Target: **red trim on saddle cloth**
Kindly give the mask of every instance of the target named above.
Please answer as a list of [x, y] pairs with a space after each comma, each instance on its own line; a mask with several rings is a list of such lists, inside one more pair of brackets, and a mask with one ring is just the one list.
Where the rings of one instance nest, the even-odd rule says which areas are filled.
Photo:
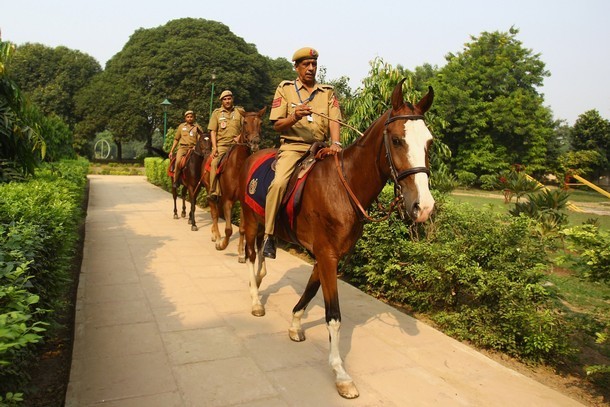
[[296, 213], [301, 200], [302, 191], [305, 184], [306, 179], [309, 174], [309, 171], [302, 178], [298, 179], [292, 190], [286, 191], [288, 198], [286, 202], [284, 207], [291, 229], [294, 229], [294, 222], [296, 217]]
[[176, 156], [172, 156], [172, 157], [170, 160], [170, 162], [167, 169], [167, 176], [173, 179], [175, 172], [175, 166]]
[[211, 163], [213, 158], [210, 154], [206, 160], [204, 167], [204, 170], [208, 172], [211, 172]]
[[246, 190], [244, 196], [244, 203], [248, 205], [252, 210], [260, 216], [263, 217], [265, 216], [265, 208], [259, 204], [256, 200], [254, 200], [248, 192], [248, 187], [253, 176], [256, 171], [262, 164], [276, 155], [276, 150], [263, 155], [250, 167], [248, 174], [246, 186]]

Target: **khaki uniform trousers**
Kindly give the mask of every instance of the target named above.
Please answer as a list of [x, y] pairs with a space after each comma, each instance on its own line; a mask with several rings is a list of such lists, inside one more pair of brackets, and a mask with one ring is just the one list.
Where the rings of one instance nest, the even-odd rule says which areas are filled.
[[298, 161], [309, 149], [312, 145], [305, 143], [291, 143], [282, 145], [279, 150], [274, 179], [269, 186], [266, 198], [265, 213], [265, 234], [273, 235], [275, 228], [275, 221], [290, 178]]
[[217, 146], [218, 156], [213, 158], [211, 163], [210, 178], [210, 182], [211, 190], [210, 195], [215, 195], [220, 196], [221, 194], [220, 183], [219, 185], [217, 174], [218, 164], [221, 159], [227, 152], [231, 148], [232, 144], [222, 145]]
[[177, 149], [175, 165], [174, 174], [174, 183], [178, 183], [180, 178], [180, 174], [182, 169], [179, 166], [183, 157], [185, 156], [190, 149], [194, 147], [194, 146], [183, 145], [179, 145], [179, 148]]

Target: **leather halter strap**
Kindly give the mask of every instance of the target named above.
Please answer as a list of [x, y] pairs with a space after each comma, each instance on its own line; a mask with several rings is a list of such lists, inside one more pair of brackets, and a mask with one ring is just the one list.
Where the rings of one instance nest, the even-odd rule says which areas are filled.
[[[384, 131], [384, 142], [386, 149], [386, 155], [390, 165], [391, 174], [396, 186], [399, 181], [411, 175], [419, 173], [425, 173], [430, 177], [430, 170], [426, 167], [413, 167], [402, 171], [398, 173], [395, 166], [391, 155], [387, 132]], [[391, 123], [398, 120], [423, 120], [425, 116], [421, 115], [397, 115], [397, 116], [389, 116], [384, 125], [386, 127]]]

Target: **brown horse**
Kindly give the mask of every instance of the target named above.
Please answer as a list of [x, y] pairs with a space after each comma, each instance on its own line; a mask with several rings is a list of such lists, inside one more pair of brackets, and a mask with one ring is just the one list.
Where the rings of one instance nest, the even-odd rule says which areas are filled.
[[182, 169], [178, 187], [172, 186], [172, 193], [174, 204], [174, 219], [179, 219], [177, 211], [176, 201], [178, 194], [178, 188], [182, 187], [181, 193], [182, 201], [182, 211], [181, 216], [186, 218], [186, 210], [185, 199], [187, 190], [189, 194], [190, 208], [188, 222], [191, 226], [192, 231], [198, 231], [194, 215], [196, 206], [196, 200], [202, 186], [202, 176], [204, 163], [211, 152], [211, 141], [209, 133], [205, 133], [199, 137], [197, 142], [193, 150], [188, 155], [183, 169]]
[[[423, 119], [423, 115], [431, 106], [433, 99], [432, 88], [415, 106], [403, 100], [402, 80], [394, 89], [391, 100], [392, 107], [372, 124], [358, 140], [333, 159], [326, 159], [317, 163], [310, 172], [302, 193], [300, 208], [295, 212], [292, 232], [280, 213], [276, 225], [276, 235], [283, 240], [292, 241], [296, 240], [314, 256], [315, 263], [304, 293], [293, 309], [289, 337], [296, 342], [305, 340], [301, 319], [308, 304], [321, 286], [325, 305], [325, 316], [330, 342], [329, 362], [335, 374], [335, 384], [340, 395], [346, 398], [356, 398], [359, 393], [352, 379], [344, 369], [339, 350], [339, 331], [341, 319], [337, 287], [337, 269], [339, 261], [350, 251], [362, 234], [364, 213], [357, 207], [368, 208], [381, 191], [389, 178], [395, 183], [395, 192], [401, 213], [416, 222], [426, 222], [434, 206], [434, 200], [429, 190], [428, 149], [432, 141], [432, 136]], [[243, 219], [246, 236], [245, 248], [250, 277], [250, 291], [252, 302], [252, 315], [262, 316], [266, 313], [259, 297], [259, 287], [266, 273], [265, 261], [261, 251], [264, 219], [247, 205], [242, 204]], [[250, 183], [249, 170], [259, 157], [268, 154], [270, 150], [262, 150], [249, 158], [241, 175], [240, 189], [246, 195], [248, 186], [252, 187], [256, 182]], [[258, 267], [254, 267], [258, 251], [259, 258]]]
[[[267, 106], [257, 112], [246, 112], [242, 110], [238, 110], [243, 117], [244, 121], [241, 132], [237, 141], [226, 154], [222, 161], [221, 172], [217, 178], [220, 184], [221, 194], [217, 202], [209, 201], [211, 215], [213, 223], [212, 228], [212, 241], [216, 242], [216, 250], [225, 250], [233, 231], [231, 220], [232, 208], [239, 199], [239, 174], [247, 157], [258, 150], [261, 137], [262, 116], [266, 113]], [[238, 262], [245, 262], [244, 248], [244, 233], [240, 224], [240, 237], [238, 245]], [[225, 221], [225, 235], [222, 239], [218, 227], [219, 217], [223, 217]], [[206, 168], [203, 177], [206, 188], [210, 192], [210, 173]], [[218, 209], [222, 207], [222, 213]]]

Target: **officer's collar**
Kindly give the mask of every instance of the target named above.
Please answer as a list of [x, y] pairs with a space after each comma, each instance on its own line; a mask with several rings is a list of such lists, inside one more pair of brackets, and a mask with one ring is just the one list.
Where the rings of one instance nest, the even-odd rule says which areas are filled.
[[[320, 86], [320, 83], [316, 82], [312, 89], [312, 94], [314, 90], [323, 91], [326, 90]], [[299, 78], [295, 79], [298, 89], [306, 89], [302, 82], [301, 82]]]

